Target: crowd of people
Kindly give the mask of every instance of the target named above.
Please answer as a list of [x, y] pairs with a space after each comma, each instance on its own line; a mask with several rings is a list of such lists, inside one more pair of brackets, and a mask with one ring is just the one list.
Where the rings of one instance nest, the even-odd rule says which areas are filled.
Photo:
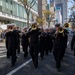
[[[24, 51], [24, 58], [26, 59], [28, 55], [29, 52], [30, 54], [35, 68], [39, 67], [38, 66], [38, 54], [40, 54], [40, 57], [42, 61], [44, 57], [44, 56], [49, 54], [49, 52], [53, 52], [53, 55], [56, 63], [56, 67], [59, 72], [61, 68], [61, 60], [63, 59], [65, 52], [66, 48], [67, 48], [68, 32], [65, 28], [61, 27], [60, 24], [56, 24], [54, 29], [47, 29], [39, 28], [37, 25], [37, 23], [33, 23], [30, 29], [28, 29], [24, 28], [21, 32], [19, 28], [20, 27], [11, 26], [10, 25], [6, 31], [5, 35], [6, 41], [7, 57], [8, 58], [12, 57], [11, 58], [11, 65], [12, 67], [15, 66], [16, 60], [17, 60], [17, 56], [16, 53], [20, 53], [20, 44], [21, 42], [23, 53]], [[71, 47], [72, 51], [73, 49], [74, 48], [75, 50], [74, 45], [75, 36], [73, 36]], [[74, 55], [75, 57], [75, 53], [74, 51]]]

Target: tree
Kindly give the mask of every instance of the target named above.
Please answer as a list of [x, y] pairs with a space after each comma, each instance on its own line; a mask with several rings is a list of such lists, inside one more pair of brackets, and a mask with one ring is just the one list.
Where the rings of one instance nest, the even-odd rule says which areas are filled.
[[44, 25], [43, 24], [45, 20], [46, 19], [39, 18], [37, 17], [36, 19], [37, 23]]
[[27, 25], [29, 28], [29, 17], [31, 8], [35, 5], [36, 1], [37, 0], [17, 0], [24, 6], [27, 16]]
[[[53, 16], [54, 16], [54, 13], [50, 12], [49, 10], [45, 10], [43, 11], [44, 16], [46, 17], [46, 21], [48, 21], [48, 25], [50, 25], [50, 23], [55, 18]], [[48, 27], [50, 27], [48, 26]]]

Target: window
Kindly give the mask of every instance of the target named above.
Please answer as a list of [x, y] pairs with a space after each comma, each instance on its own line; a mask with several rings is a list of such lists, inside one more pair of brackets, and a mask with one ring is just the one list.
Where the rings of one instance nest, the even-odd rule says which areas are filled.
[[7, 2], [8, 0], [5, 1]]

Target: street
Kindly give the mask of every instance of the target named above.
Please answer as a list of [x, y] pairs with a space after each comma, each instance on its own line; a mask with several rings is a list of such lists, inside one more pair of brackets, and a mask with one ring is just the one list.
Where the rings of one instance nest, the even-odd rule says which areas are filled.
[[17, 64], [16, 62], [15, 67], [11, 67], [11, 60], [6, 58], [6, 49], [3, 45], [3, 47], [0, 47], [0, 75], [75, 75], [75, 57], [73, 55], [73, 51], [70, 50], [70, 44], [71, 36], [69, 36], [69, 37], [68, 41], [69, 39], [68, 47], [67, 47], [65, 55], [63, 60], [61, 64], [62, 64], [61, 67], [61, 72], [57, 72], [55, 65], [55, 61], [53, 55], [53, 53], [49, 53], [49, 54], [47, 57], [45, 54], [44, 60], [41, 60], [39, 56], [39, 64], [37, 69], [34, 68], [33, 63], [31, 59], [30, 55], [28, 55], [27, 59], [24, 59], [22, 49], [21, 47], [21, 53], [19, 54], [17, 54], [18, 59], [17, 60]]

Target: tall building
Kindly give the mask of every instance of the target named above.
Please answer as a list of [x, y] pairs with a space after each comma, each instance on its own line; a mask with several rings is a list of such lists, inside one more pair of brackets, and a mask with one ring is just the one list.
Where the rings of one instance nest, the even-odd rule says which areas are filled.
[[[0, 25], [3, 24], [15, 23], [16, 25], [22, 28], [22, 27], [26, 26], [27, 18], [25, 10], [23, 5], [22, 5], [17, 1], [19, 0], [0, 0]], [[30, 21], [30, 22], [36, 17], [38, 16], [38, 3], [37, 1], [31, 10], [30, 15], [29, 19]]]
[[50, 0], [50, 12], [54, 13], [53, 14], [50, 18], [50, 26], [53, 27], [54, 27], [55, 23], [55, 0]]
[[67, 20], [67, 0], [55, 0], [55, 5], [56, 9], [59, 8], [61, 9], [62, 20], [62, 24], [64, 24]]
[[44, 12], [47, 8], [47, 0], [38, 0], [38, 10], [39, 18], [45, 19], [44, 23], [45, 22], [44, 24], [46, 24], [46, 18], [44, 14], [43, 15], [43, 10]]
[[62, 20], [61, 9], [60, 7], [59, 7], [55, 9], [55, 15], [56, 23], [58, 23], [62, 24]]

